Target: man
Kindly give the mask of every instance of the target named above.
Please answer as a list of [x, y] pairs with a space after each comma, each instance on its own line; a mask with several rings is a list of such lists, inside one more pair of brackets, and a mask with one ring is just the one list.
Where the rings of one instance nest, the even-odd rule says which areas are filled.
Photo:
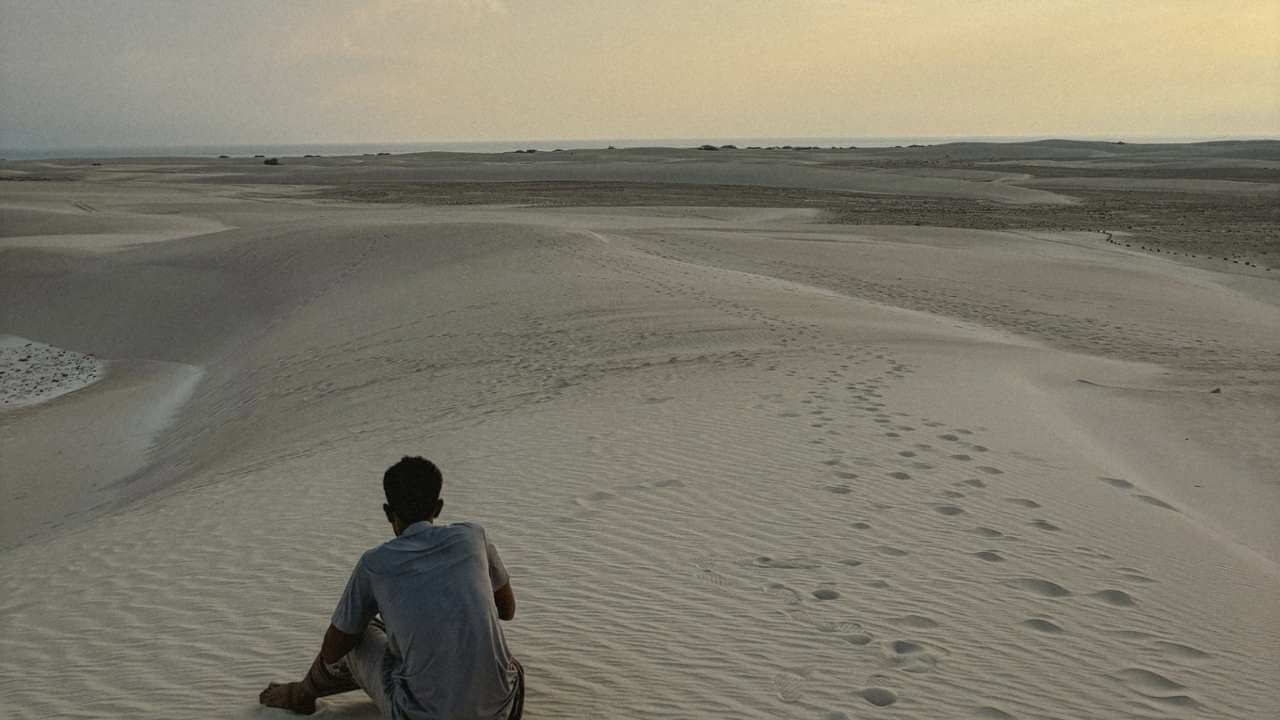
[[324, 638], [320, 652], [302, 682], [269, 685], [260, 695], [260, 703], [305, 714], [315, 713], [317, 698], [363, 687], [387, 719], [398, 720], [518, 720], [523, 712], [524, 670], [509, 653], [499, 621], [514, 618], [515, 600], [506, 568], [480, 526], [468, 523], [433, 525], [444, 504], [439, 496], [443, 477], [434, 463], [421, 457], [404, 457], [384, 473], [385, 513], [397, 537], [363, 554], [353, 571]]

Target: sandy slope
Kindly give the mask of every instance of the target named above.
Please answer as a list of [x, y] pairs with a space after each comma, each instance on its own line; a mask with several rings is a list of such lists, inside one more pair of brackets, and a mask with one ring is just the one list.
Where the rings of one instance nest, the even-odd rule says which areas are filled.
[[[285, 717], [254, 706], [261, 685], [304, 670], [353, 561], [387, 534], [380, 510], [379, 471], [404, 452], [429, 454], [446, 468], [446, 519], [473, 519], [487, 526], [511, 567], [521, 609], [508, 637], [530, 673], [529, 717], [1260, 718], [1279, 708], [1276, 508], [1275, 355], [1280, 320], [1274, 283], [1240, 284], [1215, 274], [1125, 252], [1083, 235], [824, 226], [792, 210], [670, 208], [610, 210], [360, 207], [235, 199], [231, 188], [215, 186], [153, 201], [230, 230], [88, 254], [28, 246], [0, 251], [0, 329], [139, 369], [131, 389], [113, 369], [102, 383], [3, 418], [5, 502], [56, 475], [71, 494], [23, 506], [24, 527], [63, 523], [0, 553], [0, 695], [11, 717]], [[137, 427], [112, 465], [62, 458], [49, 474], [49, 453], [114, 446], [106, 427]], [[329, 717], [373, 717], [355, 694], [324, 705]], [[117, 187], [130, 204], [164, 186]]]
[[[9, 182], [0, 201], [0, 248], [36, 245], [46, 248], [60, 247], [104, 251], [128, 245], [174, 239], [226, 229], [221, 223], [193, 215], [179, 214], [181, 206], [173, 207], [174, 193], [153, 190], [145, 195], [114, 192], [109, 189], [86, 188], [83, 184], [58, 184], [54, 187], [34, 187]], [[130, 201], [168, 202], [167, 212], [153, 212], [147, 207], [133, 207]]]

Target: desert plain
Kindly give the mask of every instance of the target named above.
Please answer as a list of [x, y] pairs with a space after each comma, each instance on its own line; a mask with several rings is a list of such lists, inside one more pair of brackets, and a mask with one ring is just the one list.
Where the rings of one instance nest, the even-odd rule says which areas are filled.
[[[504, 555], [521, 608], [506, 637], [529, 672], [529, 718], [1270, 718], [1280, 713], [1280, 142], [1159, 145], [1053, 141], [865, 149], [648, 149], [340, 157], [91, 159], [0, 162], [0, 716], [16, 718], [288, 717], [255, 702], [264, 684], [304, 673], [355, 560], [391, 534], [381, 512], [380, 472], [404, 454], [426, 454], [445, 470], [445, 519], [480, 522]], [[321, 701], [323, 717], [375, 718], [376, 709], [356, 692]]]

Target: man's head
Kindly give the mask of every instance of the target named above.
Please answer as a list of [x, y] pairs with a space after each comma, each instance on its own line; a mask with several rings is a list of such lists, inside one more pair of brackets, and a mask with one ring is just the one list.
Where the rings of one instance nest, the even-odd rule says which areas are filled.
[[441, 511], [444, 502], [439, 497], [442, 484], [441, 472], [434, 463], [422, 457], [410, 457], [406, 456], [386, 470], [383, 479], [384, 491], [387, 502], [383, 507], [398, 536], [409, 525], [423, 520], [432, 521]]

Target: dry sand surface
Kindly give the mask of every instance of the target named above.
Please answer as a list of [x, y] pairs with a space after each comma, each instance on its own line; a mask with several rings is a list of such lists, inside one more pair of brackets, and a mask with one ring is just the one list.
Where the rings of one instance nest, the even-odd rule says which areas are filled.
[[[1083, 143], [804, 153], [663, 151], [286, 159], [276, 168], [249, 159], [10, 163], [0, 169], [0, 281], [0, 471], [0, 715], [7, 717], [288, 717], [255, 704], [261, 686], [305, 671], [355, 559], [390, 534], [381, 514], [380, 471], [404, 453], [429, 455], [445, 468], [445, 518], [484, 524], [508, 561], [521, 610], [506, 636], [529, 672], [528, 717], [977, 718], [1270, 718], [1280, 711], [1280, 291], [1270, 207], [1277, 181], [1272, 147], [1130, 151]], [[1235, 207], [1237, 262], [1193, 258], [1173, 212]], [[321, 702], [326, 718], [375, 718], [358, 692]], [[1161, 177], [1195, 187], [1159, 210], [1145, 193]], [[18, 378], [23, 357], [40, 358], [40, 380]], [[1150, 228], [1113, 225], [1124, 212], [1145, 217]]]

